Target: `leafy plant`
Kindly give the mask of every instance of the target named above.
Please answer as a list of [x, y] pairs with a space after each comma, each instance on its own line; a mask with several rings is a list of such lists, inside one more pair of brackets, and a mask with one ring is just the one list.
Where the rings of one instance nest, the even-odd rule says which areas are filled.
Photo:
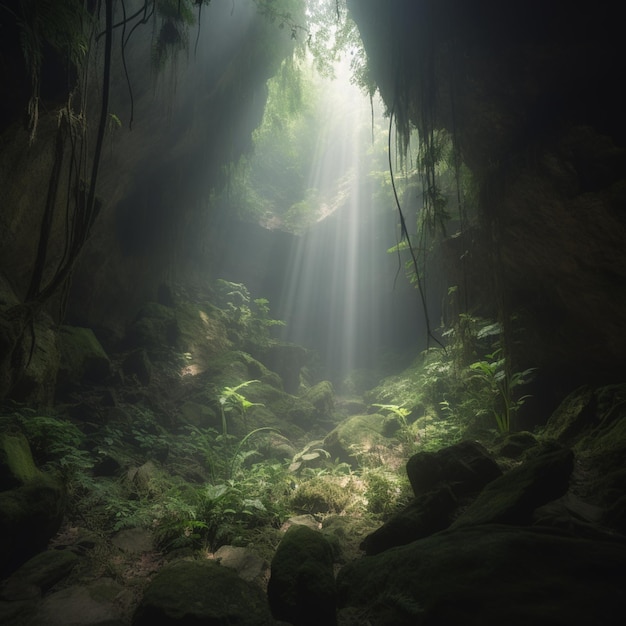
[[246, 413], [248, 409], [254, 406], [265, 406], [261, 403], [255, 403], [248, 400], [243, 394], [239, 393], [239, 390], [253, 383], [261, 382], [257, 380], [248, 380], [234, 387], [224, 387], [221, 392], [219, 398], [220, 412], [221, 410], [222, 431], [223, 435], [227, 435], [228, 431], [227, 427], [226, 414], [230, 412], [237, 412], [245, 420]]
[[529, 396], [525, 395], [517, 398], [512, 394], [515, 388], [528, 382], [535, 368], [530, 368], [520, 372], [509, 374], [506, 369], [505, 359], [501, 356], [502, 352], [498, 349], [491, 354], [486, 355], [485, 360], [476, 361], [470, 365], [470, 369], [475, 372], [477, 377], [484, 382], [487, 390], [491, 397], [491, 404], [489, 408], [495, 419], [498, 430], [502, 433], [509, 432], [514, 415], [524, 403]]
[[330, 458], [330, 454], [324, 449], [318, 446], [323, 443], [323, 440], [314, 440], [305, 445], [303, 449], [296, 453], [293, 457], [288, 469], [292, 472], [295, 472], [302, 468], [306, 463], [314, 461], [323, 457], [327, 459]]

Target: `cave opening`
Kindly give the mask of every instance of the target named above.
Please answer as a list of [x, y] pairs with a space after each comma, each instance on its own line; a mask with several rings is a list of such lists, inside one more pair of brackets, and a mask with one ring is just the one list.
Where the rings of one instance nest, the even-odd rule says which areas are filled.
[[506, 4], [483, 0], [71, 0], [0, 2], [0, 79], [6, 88], [0, 124], [0, 490], [0, 621], [15, 626], [90, 624], [95, 613], [111, 624], [183, 623], [320, 624], [520, 623], [611, 624], [623, 613], [626, 408], [626, 310], [624, 97], [615, 80], [624, 67], [616, 7], [516, 0]]

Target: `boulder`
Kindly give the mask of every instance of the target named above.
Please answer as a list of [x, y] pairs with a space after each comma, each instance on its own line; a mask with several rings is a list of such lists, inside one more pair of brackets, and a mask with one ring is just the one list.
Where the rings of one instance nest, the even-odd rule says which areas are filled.
[[394, 515], [378, 529], [366, 537], [362, 542], [361, 547], [367, 555], [374, 555], [395, 546], [403, 545], [435, 533], [448, 527], [452, 521], [454, 512], [457, 507], [457, 500], [448, 488], [444, 487], [437, 490], [423, 495], [415, 499], [403, 509]]
[[127, 622], [122, 608], [130, 602], [130, 592], [126, 592], [121, 585], [111, 579], [104, 578], [85, 585], [74, 585], [57, 591], [45, 597], [37, 609], [29, 624], [39, 624], [49, 626], [124, 626]]
[[234, 570], [220, 565], [215, 561], [179, 561], [162, 569], [155, 577], [146, 589], [142, 599], [133, 616], [133, 626], [171, 626], [177, 624], [237, 624], [241, 626], [273, 626], [274, 622], [269, 609], [266, 598], [261, 588], [240, 578]]
[[457, 497], [479, 492], [486, 484], [499, 477], [502, 473], [497, 464], [482, 445], [473, 441], [464, 441], [434, 452], [419, 452], [411, 457], [408, 461], [406, 467], [407, 474], [414, 493], [417, 497], [443, 486], [448, 486]]
[[105, 351], [93, 332], [90, 328], [67, 326], [62, 326], [59, 335], [61, 362], [59, 370], [58, 385], [62, 388], [78, 388], [82, 385], [87, 384], [102, 383], [111, 373], [111, 363]]
[[359, 616], [359, 620], [345, 623], [367, 623], [373, 626], [448, 626], [452, 624], [475, 626], [502, 624], [513, 626], [541, 625], [586, 626], [590, 624], [617, 625], [622, 623], [625, 605], [623, 589], [626, 583], [626, 546], [623, 542], [584, 540], [537, 529], [498, 525], [487, 525], [445, 531], [415, 542], [351, 562], [339, 571], [337, 589], [341, 618]]
[[383, 434], [383, 430], [385, 419], [383, 415], [376, 413], [370, 414], [353, 416], [343, 421], [326, 436], [322, 447], [328, 451], [332, 458], [337, 458], [344, 462], [356, 463], [358, 457], [371, 451], [380, 446], [387, 446], [390, 442]]
[[64, 549], [62, 550], [47, 550], [36, 555], [22, 565], [4, 582], [0, 595], [4, 601], [17, 601], [40, 596], [69, 575], [80, 559], [72, 550]]
[[288, 622], [296, 626], [334, 626], [336, 621], [335, 584], [333, 569], [333, 553], [330, 544], [320, 532], [304, 525], [294, 525], [289, 528], [278, 547], [271, 564], [271, 575], [268, 585], [267, 593], [272, 613], [276, 619]]
[[50, 539], [58, 530], [62, 521], [65, 508], [65, 492], [62, 483], [48, 475], [38, 472], [37, 476], [29, 480], [20, 487], [0, 493], [0, 575], [8, 573], [45, 547]]
[[215, 552], [214, 557], [221, 565], [233, 569], [243, 579], [250, 582], [257, 580], [261, 581], [269, 571], [269, 563], [247, 548], [228, 545], [223, 545]]
[[23, 485], [30, 480], [38, 476], [39, 472], [36, 467], [33, 459], [28, 441], [22, 433], [10, 433], [0, 433], [0, 491], [6, 491]]
[[574, 455], [569, 449], [563, 448], [555, 450], [550, 449], [526, 461], [488, 484], [457, 520], [453, 523], [452, 527], [493, 523], [530, 524], [535, 509], [564, 495], [568, 489], [570, 476], [573, 469]]

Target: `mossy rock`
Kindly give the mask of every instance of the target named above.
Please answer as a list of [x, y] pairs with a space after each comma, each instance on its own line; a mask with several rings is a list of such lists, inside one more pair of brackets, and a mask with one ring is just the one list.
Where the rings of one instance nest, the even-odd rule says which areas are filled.
[[74, 552], [68, 549], [61, 550], [46, 550], [36, 555], [18, 568], [7, 580], [4, 585], [3, 594], [3, 599], [19, 599], [24, 590], [35, 587], [41, 592], [45, 593], [56, 584], [68, 576], [77, 564], [80, 557]]
[[341, 513], [348, 507], [352, 499], [352, 494], [346, 485], [341, 484], [338, 478], [331, 476], [317, 476], [308, 480], [301, 482], [295, 490], [291, 498], [291, 503], [294, 508], [312, 514]]
[[451, 523], [458, 504], [457, 500], [448, 488], [444, 487], [423, 495], [415, 499], [403, 509], [395, 514], [382, 526], [363, 540], [361, 546], [367, 555], [374, 555], [396, 546], [403, 545], [430, 535], [447, 528]]
[[221, 315], [218, 310], [208, 306], [201, 307], [194, 303], [188, 302], [178, 303], [174, 310], [180, 334], [180, 339], [185, 351], [191, 353], [193, 359], [201, 362], [204, 367], [208, 361], [230, 349], [232, 345], [226, 337], [227, 331]]
[[303, 525], [296, 525], [289, 528], [278, 547], [271, 564], [271, 573], [267, 593], [274, 618], [288, 622], [296, 626], [334, 626], [336, 621], [335, 584], [333, 569], [333, 551], [327, 540], [320, 532]]
[[272, 626], [274, 622], [265, 596], [261, 588], [240, 578], [234, 570], [220, 565], [215, 561], [180, 561], [164, 568], [157, 574], [147, 588], [133, 618], [133, 626], [151, 626], [155, 624], [170, 626], [182, 624], [237, 624], [241, 626]]
[[39, 471], [36, 467], [33, 459], [28, 441], [22, 433], [0, 433], [0, 491], [10, 490], [23, 485], [39, 475]]
[[549, 419], [542, 433], [545, 438], [551, 438], [561, 442], [566, 442], [570, 441], [591, 425], [595, 412], [595, 402], [593, 389], [587, 385], [576, 390], [567, 396]]
[[425, 451], [417, 453], [410, 458], [406, 465], [406, 471], [414, 493], [417, 497], [441, 487], [449, 487], [458, 496], [463, 496], [480, 491], [484, 486], [501, 475], [501, 471], [495, 461], [484, 447], [477, 442], [469, 441], [464, 441], [433, 452]]
[[517, 459], [530, 449], [538, 444], [538, 440], [532, 433], [525, 431], [521, 431], [507, 434], [504, 439], [498, 450], [498, 454], [509, 459]]
[[333, 458], [337, 458], [345, 462], [356, 463], [359, 457], [366, 455], [379, 447], [387, 447], [391, 441], [385, 437], [383, 432], [385, 417], [377, 413], [352, 416], [342, 422], [326, 436], [322, 447], [328, 451]]
[[253, 351], [255, 357], [261, 361], [272, 371], [278, 374], [282, 381], [285, 391], [291, 394], [296, 394], [300, 387], [300, 373], [308, 358], [305, 348], [298, 345], [280, 342], [273, 342], [269, 345], [255, 347]]
[[86, 383], [103, 383], [111, 373], [111, 364], [109, 358], [94, 333], [90, 328], [67, 326], [61, 326], [59, 338], [61, 357], [58, 382], [60, 387], [79, 387]]
[[406, 626], [463, 624], [469, 626], [506, 623], [515, 626], [558, 624], [570, 626], [586, 626], [590, 624], [617, 625], [623, 622], [624, 600], [623, 590], [626, 583], [626, 547], [622, 542], [575, 539], [536, 529], [497, 525], [485, 525], [441, 532], [427, 538], [349, 563], [338, 572], [337, 585], [339, 613], [359, 611], [361, 622], [378, 626]]
[[325, 415], [330, 415], [334, 409], [334, 390], [331, 382], [327, 381], [322, 381], [306, 390], [302, 396], [303, 399], [315, 407], [317, 411]]
[[18, 488], [0, 493], [0, 555], [2, 555], [0, 563], [0, 574], [6, 574], [45, 547], [52, 536], [58, 531], [64, 515], [66, 502], [65, 491], [61, 483], [53, 477], [39, 472], [36, 476]]
[[567, 491], [574, 461], [574, 454], [568, 449], [563, 448], [555, 451], [549, 450], [532, 458], [489, 483], [472, 503], [453, 524], [452, 528], [461, 526], [494, 523], [505, 523], [522, 525], [531, 523], [533, 512], [539, 507], [564, 495]]
[[155, 302], [149, 302], [143, 306], [127, 331], [126, 340], [131, 348], [145, 348], [151, 356], [162, 354], [167, 348], [181, 348], [181, 330], [177, 318], [175, 310]]

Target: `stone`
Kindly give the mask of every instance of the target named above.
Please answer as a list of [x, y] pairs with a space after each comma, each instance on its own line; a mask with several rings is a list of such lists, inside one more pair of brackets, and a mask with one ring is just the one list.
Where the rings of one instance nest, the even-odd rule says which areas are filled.
[[36, 555], [18, 568], [5, 582], [0, 593], [0, 597], [4, 600], [17, 601], [33, 595], [33, 590], [36, 597], [47, 591], [69, 574], [77, 564], [79, 558], [72, 550], [47, 550]]
[[6, 491], [20, 486], [39, 475], [39, 471], [36, 467], [32, 456], [29, 444], [25, 436], [20, 433], [7, 433], [0, 433], [0, 491]]
[[530, 523], [535, 509], [564, 495], [568, 489], [570, 476], [573, 469], [574, 455], [568, 448], [553, 450], [551, 449], [528, 460], [488, 484], [478, 496], [452, 525], [452, 527], [493, 523], [505, 523], [522, 525]]
[[65, 511], [65, 491], [61, 483], [47, 474], [39, 473], [39, 475], [18, 488], [0, 493], [0, 575], [6, 575], [45, 547], [50, 539], [58, 531]]
[[267, 593], [272, 613], [276, 619], [288, 622], [296, 626], [334, 626], [336, 621], [335, 586], [332, 547], [320, 532], [303, 525], [294, 525], [288, 529], [277, 549], [271, 564], [271, 573]]
[[214, 561], [179, 561], [164, 568], [156, 575], [145, 591], [142, 599], [133, 616], [133, 626], [171, 626], [177, 624], [236, 624], [240, 626], [270, 626], [274, 624], [265, 596], [261, 588], [240, 578], [234, 570], [220, 565]]
[[345, 462], [355, 464], [358, 456], [369, 452], [378, 446], [388, 445], [389, 441], [383, 434], [385, 417], [377, 412], [372, 414], [352, 416], [342, 422], [325, 437], [322, 447], [329, 452], [332, 458], [337, 458]]
[[61, 361], [59, 369], [58, 385], [62, 388], [77, 388], [84, 384], [103, 383], [111, 374], [111, 363], [102, 346], [91, 329], [71, 326], [62, 326], [59, 335]]
[[408, 461], [406, 467], [407, 474], [414, 493], [418, 497], [441, 486], [448, 486], [456, 496], [463, 496], [480, 491], [487, 484], [502, 474], [500, 468], [482, 445], [473, 441], [464, 441], [434, 452], [419, 452], [411, 457]]
[[403, 545], [435, 533], [448, 527], [452, 521], [454, 512], [457, 507], [457, 500], [448, 488], [444, 487], [437, 490], [423, 495], [415, 499], [403, 509], [394, 515], [378, 529], [366, 537], [362, 542], [361, 547], [367, 555], [374, 555], [396, 546]]
[[33, 618], [29, 623], [34, 625], [59, 626], [123, 626], [127, 623], [122, 610], [118, 605], [123, 604], [124, 590], [119, 584], [110, 579], [105, 578], [97, 581], [87, 586], [75, 585], [58, 591], [46, 597], [37, 609]]
[[152, 377], [152, 364], [146, 350], [140, 348], [130, 352], [124, 359], [122, 366], [125, 376], [135, 377], [142, 385], [147, 386], [149, 385]]
[[337, 579], [339, 614], [358, 611], [362, 619], [356, 623], [368, 623], [374, 626], [448, 626], [455, 623], [470, 626], [504, 624], [516, 626], [560, 624], [570, 626], [586, 626], [590, 624], [617, 625], [622, 623], [624, 610], [624, 587], [626, 583], [626, 546], [620, 541], [601, 541], [567, 537], [551, 531], [493, 524], [445, 531], [377, 555], [352, 561], [339, 571]]
[[265, 575], [269, 573], [269, 564], [263, 559], [247, 548], [227, 545], [223, 545], [214, 553], [214, 557], [221, 565], [233, 569], [242, 579], [247, 581], [262, 580]]

